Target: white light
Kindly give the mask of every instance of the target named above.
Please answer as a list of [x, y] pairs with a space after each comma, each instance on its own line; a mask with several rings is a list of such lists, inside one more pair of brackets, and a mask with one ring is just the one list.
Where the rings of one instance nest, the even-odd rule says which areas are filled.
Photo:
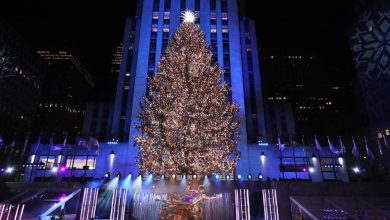
[[182, 13], [183, 22], [188, 23], [194, 23], [195, 19], [195, 14], [192, 12], [188, 10]]
[[354, 173], [360, 173], [360, 171], [359, 167], [354, 167], [353, 170]]
[[315, 169], [313, 167], [309, 167], [309, 171], [310, 173], [314, 173], [315, 171]]
[[11, 173], [15, 170], [14, 169], [13, 167], [9, 167], [4, 171], [7, 173]]
[[338, 159], [339, 164], [343, 165], [341, 164], [343, 164], [343, 159], [344, 158], [340, 157]]
[[56, 173], [58, 171], [58, 167], [56, 166], [55, 166], [50, 170], [54, 173]]

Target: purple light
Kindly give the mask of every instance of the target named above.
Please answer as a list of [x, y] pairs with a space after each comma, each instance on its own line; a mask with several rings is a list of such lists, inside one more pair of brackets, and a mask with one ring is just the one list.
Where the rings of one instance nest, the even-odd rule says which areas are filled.
[[62, 201], [68, 196], [66, 194], [62, 194], [59, 198], [59, 199], [57, 200]]
[[307, 172], [307, 168], [303, 168], [302, 170], [303, 172]]
[[66, 171], [66, 167], [61, 167], [60, 170], [60, 172], [62, 172]]
[[6, 170], [3, 168], [1, 168], [1, 172], [4, 172]]

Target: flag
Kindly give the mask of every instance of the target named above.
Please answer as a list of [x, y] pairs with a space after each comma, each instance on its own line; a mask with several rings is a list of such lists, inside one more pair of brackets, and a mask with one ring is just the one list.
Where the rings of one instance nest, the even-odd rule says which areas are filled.
[[381, 156], [382, 154], [383, 156], [383, 153], [381, 143], [379, 139], [380, 138], [377, 138], [378, 148]]
[[352, 153], [355, 157], [357, 160], [359, 157], [359, 152], [355, 141], [354, 137], [352, 137], [352, 141], [353, 145]]
[[278, 146], [280, 151], [283, 151], [285, 148], [285, 144], [282, 143], [280, 137], [278, 137]]
[[344, 144], [343, 143], [341, 136], [339, 138], [340, 148], [341, 146], [340, 153], [346, 153], [346, 148]]
[[316, 135], [315, 138], [315, 142], [316, 148], [318, 151], [322, 151], [322, 148], [318, 140], [317, 139]]
[[388, 141], [387, 140], [386, 135], [382, 135], [384, 140], [384, 145], [387, 147], [389, 147]]
[[371, 160], [375, 160], [375, 156], [371, 150], [370, 149], [367, 142], [367, 138], [365, 137], [364, 136], [365, 140], [365, 144], [367, 155]]
[[86, 140], [78, 136], [76, 138], [76, 146], [87, 146], [87, 144]]
[[12, 142], [10, 142], [12, 143], [6, 146], [5, 145], [5, 149], [8, 149], [10, 146], [12, 148], [16, 146], [16, 134], [15, 134]]
[[328, 136], [327, 139], [330, 151], [335, 154], [339, 154], [341, 152], [335, 148], [335, 145], [334, 147], [330, 140]]
[[29, 132], [26, 136], [22, 152], [21, 153], [21, 158], [23, 159], [25, 152], [28, 146], [29, 134]]
[[67, 136], [65, 136], [63, 143], [63, 148], [65, 149], [66, 148], [67, 140]]

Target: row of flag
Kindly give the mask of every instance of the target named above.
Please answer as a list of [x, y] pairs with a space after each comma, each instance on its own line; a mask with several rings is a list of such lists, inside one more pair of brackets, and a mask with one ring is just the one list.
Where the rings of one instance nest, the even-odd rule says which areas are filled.
[[[88, 140], [78, 136], [76, 138], [76, 146], [85, 147], [89, 150], [91, 150], [91, 147], [97, 147], [97, 151], [96, 149], [97, 155], [99, 152], [99, 147], [100, 149], [99, 141], [95, 138], [91, 136], [88, 139]], [[54, 137], [50, 135], [49, 144], [50, 150], [62, 150], [66, 149], [68, 145], [67, 144], [68, 137], [66, 135], [62, 143], [54, 143]], [[1, 134], [0, 135], [0, 149], [5, 149], [14, 148], [16, 145], [16, 133], [14, 136], [13, 140], [10, 144], [6, 145], [5, 144]], [[21, 157], [23, 158], [28, 146], [30, 134], [27, 134], [24, 141], [23, 147], [21, 153]], [[37, 141], [33, 145], [34, 149], [31, 151], [35, 154], [38, 150], [41, 144], [41, 136], [38, 136]]]
[[[335, 146], [331, 141], [329, 137], [327, 137], [327, 143], [330, 151], [335, 154], [342, 154], [347, 153], [347, 151], [341, 137], [339, 137], [339, 146]], [[383, 149], [382, 144], [386, 147], [390, 147], [388, 142], [386, 136], [382, 135], [383, 144], [382, 142], [378, 137], [377, 140], [377, 144], [380, 155], [383, 156], [384, 152]], [[375, 160], [375, 156], [368, 144], [367, 139], [368, 138], [364, 137], [364, 141], [366, 153], [368, 157], [372, 160]], [[359, 151], [354, 137], [352, 137], [352, 154], [355, 158], [359, 158]], [[317, 150], [321, 152], [324, 149], [315, 135], [314, 142], [314, 144]], [[278, 146], [280, 151], [282, 151], [285, 149], [286, 145], [287, 144], [283, 143], [280, 137], [278, 137]], [[297, 146], [299, 144], [298, 143], [292, 140], [292, 144], [293, 146], [295, 142]], [[303, 140], [302, 143], [304, 143]]]

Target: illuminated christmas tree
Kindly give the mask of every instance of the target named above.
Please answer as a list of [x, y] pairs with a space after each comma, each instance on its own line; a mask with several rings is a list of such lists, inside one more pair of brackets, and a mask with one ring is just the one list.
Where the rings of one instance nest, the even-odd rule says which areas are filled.
[[221, 82], [222, 71], [217, 64], [212, 64], [212, 53], [205, 40], [205, 36], [198, 25], [193, 23], [194, 15], [190, 12], [186, 12], [183, 22], [170, 41], [166, 55], [162, 56], [157, 72], [148, 81], [147, 93], [143, 101], [142, 110], [139, 116], [141, 124], [137, 126], [143, 132], [135, 138], [135, 143], [139, 148], [138, 163], [141, 173], [163, 174], [167, 175], [178, 174], [195, 174], [232, 173], [239, 158], [239, 153], [236, 148], [239, 137], [237, 130], [239, 122], [234, 115], [239, 109], [235, 102], [229, 104], [228, 97], [230, 87], [226, 84]]

